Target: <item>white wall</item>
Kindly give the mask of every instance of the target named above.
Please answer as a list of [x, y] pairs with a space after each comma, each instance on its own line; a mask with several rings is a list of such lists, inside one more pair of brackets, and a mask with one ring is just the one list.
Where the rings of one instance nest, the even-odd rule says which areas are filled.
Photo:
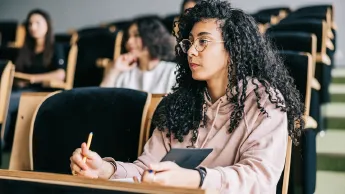
[[[162, 16], [179, 12], [180, 4], [181, 0], [0, 0], [0, 19], [15, 19], [21, 21], [23, 21], [29, 11], [35, 8], [42, 8], [50, 13], [54, 21], [55, 32], [63, 32], [73, 28], [80, 28], [86, 26], [98, 24], [102, 22], [112, 21], [120, 19], [129, 19], [141, 14], [157, 14]], [[254, 12], [259, 9], [267, 7], [286, 5], [294, 9], [298, 7], [310, 4], [327, 3], [333, 3], [335, 6], [335, 19], [339, 27], [337, 37], [338, 52], [336, 54], [336, 63], [339, 65], [345, 65], [345, 13], [341, 10], [345, 9], [345, 0], [257, 0], [231, 0], [233, 6], [237, 7], [249, 12]]]
[[21, 21], [25, 19], [27, 13], [32, 9], [37, 8], [41, 8], [49, 12], [54, 21], [55, 31], [58, 32], [65, 31], [71, 28], [79, 28], [85, 26], [102, 23], [100, 22], [113, 21], [119, 19], [131, 18], [137, 15], [146, 14], [152, 14], [165, 15], [169, 13], [174, 13], [179, 11], [179, 6], [180, 0], [0, 0], [0, 19], [16, 19]]

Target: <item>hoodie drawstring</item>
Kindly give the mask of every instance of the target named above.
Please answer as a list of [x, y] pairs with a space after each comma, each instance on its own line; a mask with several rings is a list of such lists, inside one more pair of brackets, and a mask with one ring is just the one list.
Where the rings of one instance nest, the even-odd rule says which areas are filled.
[[[221, 103], [222, 105], [222, 101], [220, 98], [220, 101], [217, 106], [216, 113], [214, 120], [212, 123], [211, 128], [206, 137], [200, 148], [203, 148], [208, 140], [209, 137], [214, 128], [218, 115], [220, 107]], [[198, 141], [199, 135], [198, 136], [198, 137], [196, 141], [196, 142]]]

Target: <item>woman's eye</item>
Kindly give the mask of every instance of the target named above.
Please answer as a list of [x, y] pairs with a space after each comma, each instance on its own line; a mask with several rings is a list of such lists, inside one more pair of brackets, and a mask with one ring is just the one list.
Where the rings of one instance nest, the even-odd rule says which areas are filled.
[[199, 39], [199, 45], [203, 46], [207, 44], [208, 42], [208, 40], [204, 39]]

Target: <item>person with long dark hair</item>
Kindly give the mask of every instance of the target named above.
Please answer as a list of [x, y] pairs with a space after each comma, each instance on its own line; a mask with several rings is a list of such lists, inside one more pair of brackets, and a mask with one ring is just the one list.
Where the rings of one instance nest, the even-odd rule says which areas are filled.
[[63, 81], [65, 77], [63, 50], [59, 45], [54, 44], [54, 36], [53, 32], [51, 19], [48, 13], [44, 11], [39, 9], [35, 9], [29, 13], [25, 22], [26, 28], [26, 35], [24, 44], [22, 48], [20, 49], [18, 58], [15, 62], [16, 72], [20, 72], [26, 74], [30, 77], [29, 81], [21, 86], [25, 86], [30, 87], [30, 84], [38, 84], [55, 79], [56, 80]]
[[[111, 158], [101, 158], [96, 152], [88, 150], [85, 143], [71, 155], [71, 170], [80, 176], [110, 179], [137, 177], [142, 177], [143, 182], [180, 187], [211, 189], [216, 189], [223, 193], [275, 193], [278, 181], [284, 168], [288, 137], [289, 136], [297, 146], [304, 124], [303, 115], [304, 109], [300, 96], [286, 68], [268, 41], [260, 34], [255, 20], [249, 15], [238, 9], [233, 8], [228, 1], [212, 0], [200, 2], [179, 17], [179, 30], [176, 36], [179, 44], [175, 47], [177, 64], [177, 83], [172, 93], [165, 97], [158, 106], [153, 119], [153, 124], [156, 128], [145, 146], [142, 155], [132, 163], [116, 161]], [[188, 169], [182, 168], [173, 162], [159, 162], [173, 148], [213, 148], [211, 154], [195, 169]], [[82, 160], [83, 156], [87, 157], [86, 164]]]
[[53, 80], [62, 81], [65, 79], [65, 58], [63, 48], [59, 45], [54, 43], [54, 36], [51, 19], [48, 13], [40, 9], [36, 9], [29, 12], [25, 21], [26, 33], [24, 45], [20, 50], [17, 58], [15, 61], [16, 74], [25, 79], [15, 79], [10, 101], [9, 111], [7, 119], [6, 129], [4, 134], [5, 149], [8, 149], [11, 145], [13, 137], [15, 123], [20, 96], [22, 92], [35, 92], [54, 91], [50, 88], [45, 88], [42, 84]]
[[125, 48], [127, 52], [123, 54], [115, 61], [114, 65], [101, 83], [101, 87], [118, 87], [127, 88], [145, 91], [152, 93], [169, 93], [176, 82], [176, 77], [174, 72], [176, 68], [176, 64], [172, 62], [174, 59], [174, 48], [173, 39], [158, 18], [154, 16], [146, 16], [135, 19], [129, 27], [124, 37]]

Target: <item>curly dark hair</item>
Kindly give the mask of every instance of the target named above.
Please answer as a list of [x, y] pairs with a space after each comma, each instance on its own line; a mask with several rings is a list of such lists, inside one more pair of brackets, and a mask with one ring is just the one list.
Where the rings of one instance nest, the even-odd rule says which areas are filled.
[[[287, 112], [288, 122], [288, 132], [296, 146], [304, 125], [303, 115], [304, 107], [300, 95], [295, 86], [293, 78], [289, 74], [281, 59], [271, 45], [264, 36], [260, 34], [256, 23], [252, 17], [241, 10], [232, 8], [229, 2], [217, 0], [210, 0], [200, 2], [193, 8], [181, 15], [178, 22], [179, 26], [178, 34], [174, 34], [178, 43], [183, 39], [188, 38], [189, 34], [195, 23], [207, 19], [217, 19], [221, 30], [225, 48], [229, 53], [231, 57], [228, 72], [227, 99], [234, 105], [234, 109], [229, 119], [231, 120], [229, 132], [235, 130], [243, 117], [248, 83], [247, 77], [251, 77], [259, 81], [265, 88], [265, 93], [269, 95], [269, 101], [282, 111]], [[182, 51], [178, 44], [175, 48], [177, 60], [177, 84], [173, 89], [173, 93], [164, 98], [158, 107], [153, 120], [153, 125], [162, 131], [168, 129], [167, 136], [174, 134], [174, 138], [182, 142], [185, 136], [192, 130], [194, 135], [191, 141], [196, 142], [197, 130], [201, 121], [205, 122], [205, 115], [203, 115], [203, 107], [205, 103], [204, 95], [206, 90], [206, 82], [194, 80], [188, 64], [187, 54]], [[252, 82], [255, 86], [254, 92], [257, 99], [257, 106], [260, 111], [266, 115], [269, 116], [260, 102], [262, 95], [258, 90], [258, 84]], [[237, 92], [230, 97], [229, 92], [234, 86]], [[279, 97], [279, 91], [281, 94], [284, 98]], [[243, 86], [238, 86], [241, 81]]]
[[139, 34], [143, 42], [143, 46], [148, 48], [149, 53], [151, 58], [157, 58], [161, 60], [170, 61], [174, 61], [175, 57], [174, 48], [174, 39], [161, 22], [158, 16], [152, 15], [145, 16], [140, 16], [133, 20], [133, 22], [125, 28], [126, 33], [124, 35], [122, 43], [122, 50], [125, 51], [125, 45], [129, 37], [128, 32], [129, 27], [134, 24], [138, 25]]

